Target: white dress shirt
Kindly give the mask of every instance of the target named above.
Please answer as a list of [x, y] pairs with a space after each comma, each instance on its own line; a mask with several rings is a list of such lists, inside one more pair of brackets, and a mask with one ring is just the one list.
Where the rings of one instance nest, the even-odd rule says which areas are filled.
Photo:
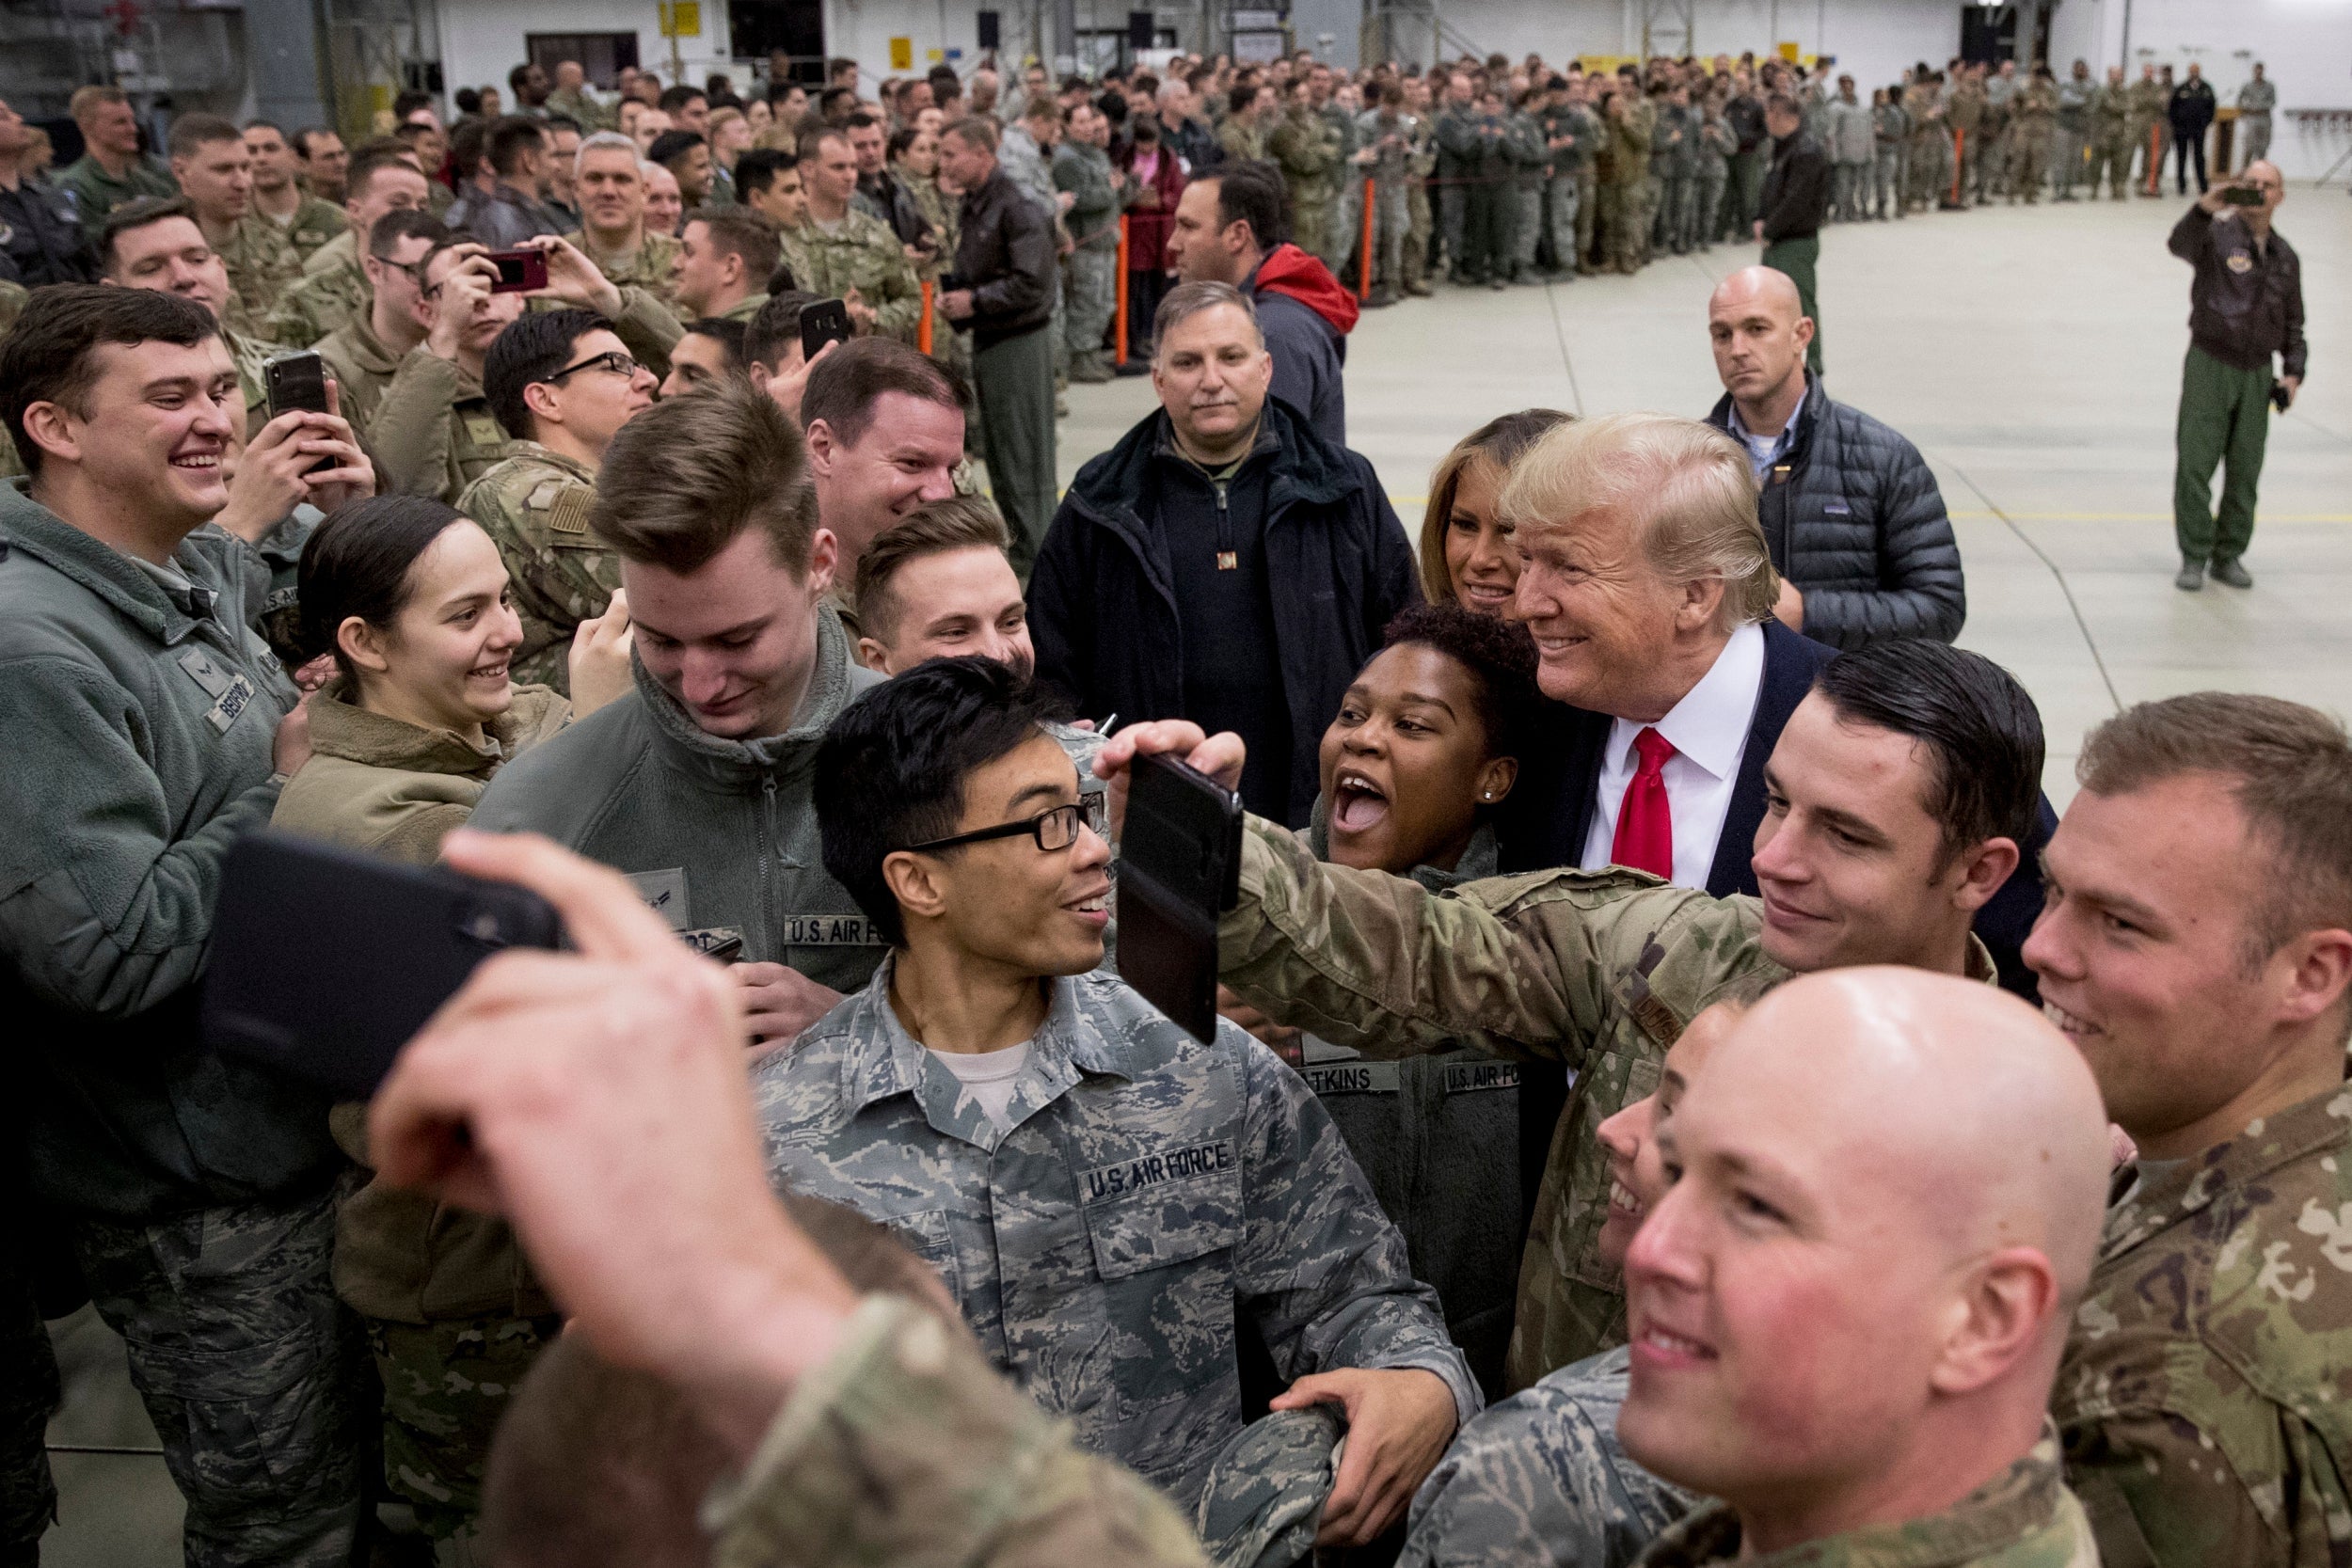
[[1706, 675], [1654, 727], [1623, 718], [1613, 719], [1597, 781], [1597, 794], [1581, 865], [1592, 869], [1611, 863], [1620, 806], [1639, 764], [1633, 742], [1643, 728], [1655, 727], [1675, 750], [1661, 770], [1669, 800], [1674, 846], [1672, 883], [1703, 892], [1713, 865], [1759, 696], [1766, 656], [1762, 626], [1749, 623], [1733, 634]]

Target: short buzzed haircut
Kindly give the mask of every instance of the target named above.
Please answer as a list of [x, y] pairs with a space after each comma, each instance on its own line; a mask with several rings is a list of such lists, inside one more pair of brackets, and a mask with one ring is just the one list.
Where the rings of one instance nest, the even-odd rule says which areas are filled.
[[544, 150], [547, 144], [547, 134], [541, 122], [523, 116], [507, 116], [495, 122], [488, 133], [486, 157], [491, 167], [501, 176], [513, 175], [520, 170], [530, 153]]
[[233, 122], [220, 116], [198, 113], [182, 116], [172, 124], [167, 142], [168, 154], [174, 158], [193, 156], [199, 148], [229, 141], [242, 142], [242, 135]]
[[707, 104], [707, 95], [705, 90], [686, 84], [678, 84], [666, 88], [660, 93], [657, 105], [663, 112], [673, 114], [697, 99], [704, 100]]
[[590, 527], [628, 561], [684, 575], [697, 571], [752, 528], [765, 533], [774, 562], [799, 575], [808, 570], [818, 514], [801, 432], [774, 401], [745, 385], [731, 382], [656, 404], [628, 421], [614, 438], [599, 472]]
[[902, 609], [891, 590], [898, 574], [915, 561], [965, 549], [993, 549], [1006, 554], [1011, 546], [1009, 532], [995, 506], [983, 498], [958, 495], [921, 504], [883, 530], [858, 561], [852, 594], [862, 630], [885, 642], [893, 637]]
[[759, 213], [741, 206], [723, 207], [698, 207], [685, 214], [680, 229], [698, 223], [705, 225], [709, 245], [717, 251], [741, 259], [745, 276], [754, 289], [761, 288], [777, 264], [781, 252], [780, 238], [774, 224]]
[[88, 395], [98, 377], [95, 351], [104, 344], [133, 345], [155, 340], [188, 348], [221, 335], [219, 324], [207, 307], [176, 293], [100, 284], [66, 284], [35, 289], [14, 327], [0, 342], [0, 416], [28, 473], [39, 477], [46, 453], [25, 435], [24, 412], [36, 403], [55, 403], [86, 417]]
[[104, 85], [91, 85], [76, 88], [69, 101], [69, 116], [78, 122], [87, 119], [97, 108], [128, 103], [127, 96], [120, 87]]
[[768, 190], [783, 172], [796, 168], [799, 161], [796, 154], [778, 149], [759, 148], [741, 153], [734, 172], [734, 182], [739, 198], [746, 200]]
[[812, 370], [800, 406], [803, 428], [822, 419], [836, 440], [846, 447], [856, 447], [873, 421], [875, 404], [882, 396], [895, 392], [963, 412], [970, 402], [961, 376], [935, 359], [894, 339], [870, 335], [841, 343]]
[[746, 326], [740, 343], [741, 360], [747, 366], [755, 361], [772, 373], [781, 368], [786, 351], [801, 344], [800, 321], [805, 307], [818, 302], [819, 296], [805, 290], [771, 290], [770, 297]]
[[1278, 166], [1266, 160], [1242, 160], [1220, 165], [1198, 177], [1216, 183], [1216, 222], [1220, 231], [1238, 220], [1247, 223], [1259, 248], [1269, 252], [1290, 239], [1290, 207], [1287, 187]]
[[428, 243], [428, 256], [453, 243], [455, 234], [426, 208], [394, 209], [380, 216], [371, 228], [366, 237], [366, 253], [381, 261], [389, 261], [403, 240], [419, 237]]
[[2101, 796], [2123, 796], [2186, 774], [2211, 774], [2227, 784], [2247, 821], [2248, 833], [2270, 858], [2265, 896], [2252, 917], [2246, 958], [2251, 969], [2298, 935], [2316, 929], [2352, 929], [2352, 744], [2341, 721], [2317, 709], [2270, 696], [2206, 691], [2137, 705], [2093, 728], [2084, 741], [2075, 770], [2081, 788]]
[[118, 259], [117, 250], [119, 240], [125, 234], [175, 217], [195, 221], [194, 206], [184, 198], [141, 198], [116, 209], [108, 214], [100, 233], [97, 249], [103, 272], [111, 277]]
[[389, 137], [363, 144], [351, 151], [346, 166], [346, 198], [356, 200], [363, 196], [379, 171], [392, 166], [420, 172], [415, 152], [404, 143]]
[[1164, 348], [1170, 330], [1186, 319], [1211, 309], [1229, 307], [1239, 309], [1256, 329], [1261, 346], [1265, 342], [1251, 296], [1231, 284], [1216, 281], [1195, 281], [1177, 284], [1163, 299], [1154, 314], [1152, 328], [1154, 344]]
[[705, 138], [701, 134], [689, 131], [673, 130], [662, 133], [655, 138], [646, 150], [646, 161], [675, 169], [675, 165], [683, 160], [696, 148], [705, 145]]
[[942, 131], [942, 135], [953, 135], [971, 147], [984, 149], [994, 154], [999, 145], [999, 133], [993, 120], [977, 116], [970, 116], [948, 124]]

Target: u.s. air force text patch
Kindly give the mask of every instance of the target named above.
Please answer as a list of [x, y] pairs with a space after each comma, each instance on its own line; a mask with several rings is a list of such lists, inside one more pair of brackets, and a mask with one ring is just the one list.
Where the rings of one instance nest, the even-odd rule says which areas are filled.
[[1183, 1180], [1234, 1168], [1238, 1159], [1231, 1139], [1216, 1141], [1161, 1151], [1089, 1170], [1081, 1178], [1085, 1196], [1089, 1201], [1134, 1193], [1170, 1181]]

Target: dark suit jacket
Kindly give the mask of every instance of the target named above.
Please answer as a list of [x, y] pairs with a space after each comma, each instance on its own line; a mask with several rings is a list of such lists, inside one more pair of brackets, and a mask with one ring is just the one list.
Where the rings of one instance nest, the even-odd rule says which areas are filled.
[[[1613, 722], [1609, 716], [1552, 704], [1562, 722], [1556, 747], [1547, 755], [1530, 760], [1498, 823], [1502, 872], [1508, 874], [1580, 863], [1594, 811], [1604, 747]], [[1835, 651], [1767, 620], [1764, 667], [1759, 696], [1706, 890], [1716, 896], [1758, 893], [1751, 863], [1755, 833], [1766, 812], [1763, 769], [1788, 721]], [[1979, 913], [1975, 928], [1993, 955], [2004, 987], [2038, 1003], [2038, 990], [2019, 953], [2042, 904], [2042, 885], [2037, 860], [2058, 820], [2045, 797], [2034, 841], [2024, 846], [2020, 868]]]

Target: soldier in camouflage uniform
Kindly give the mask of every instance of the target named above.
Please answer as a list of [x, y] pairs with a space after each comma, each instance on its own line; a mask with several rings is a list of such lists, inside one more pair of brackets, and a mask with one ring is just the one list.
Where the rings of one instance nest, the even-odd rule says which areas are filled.
[[1531, 1387], [1489, 1408], [1465, 1429], [1417, 1495], [1398, 1568], [1513, 1568], [1546, 1560], [1586, 1568], [1629, 1563], [1696, 1501], [1690, 1493], [1645, 1472], [1626, 1454], [1615, 1430], [1629, 1381], [1629, 1350], [1620, 1347], [1550, 1373]]
[[1985, 108], [1982, 130], [1983, 139], [1982, 154], [1978, 162], [1978, 177], [1974, 194], [1975, 204], [1983, 205], [2007, 189], [2007, 173], [2011, 149], [2016, 91], [2022, 87], [2015, 74], [2015, 60], [2003, 61], [1999, 71], [1984, 79]]
[[[1481, 1402], [1466, 1363], [1446, 1338], [1435, 1294], [1408, 1275], [1405, 1247], [1334, 1128], [1295, 1074], [1229, 1022], [1203, 1046], [1116, 979], [1088, 973], [1101, 958], [1100, 927], [1069, 922], [1063, 899], [1108, 895], [1108, 847], [1086, 827], [1075, 768], [1033, 720], [1042, 707], [1006, 667], [977, 662], [912, 671], [869, 694], [833, 727], [817, 766], [818, 814], [825, 842], [903, 843], [910, 781], [903, 736], [932, 734], [954, 711], [987, 713], [1010, 749], [928, 786], [963, 794], [985, 768], [991, 798], [968, 802], [961, 831], [987, 832], [1007, 809], [1046, 812], [977, 863], [989, 881], [937, 881], [943, 911], [917, 928], [875, 865], [838, 868], [871, 888], [865, 912], [891, 937], [894, 951], [867, 987], [754, 1070], [754, 1094], [776, 1184], [848, 1206], [888, 1225], [936, 1270], [987, 1352], [1044, 1406], [1074, 1420], [1082, 1442], [1132, 1465], [1184, 1508], [1197, 1504], [1219, 1450], [1244, 1429], [1235, 1320], [1248, 1314], [1285, 1381], [1347, 1367], [1410, 1398], [1416, 1436], [1470, 1418]], [[1018, 1053], [926, 1049], [893, 1006], [919, 986], [926, 996], [972, 960], [956, 934], [959, 900], [1003, 897], [1009, 879], [1030, 928], [1005, 934], [1053, 970], [1013, 989], [1035, 1031]]]
[[[1351, 112], [1329, 89], [1329, 71], [1318, 68], [1311, 76], [1311, 99], [1321, 98], [1313, 112], [1336, 134], [1339, 158], [1332, 176], [1337, 190], [1327, 225], [1327, 248], [1317, 254], [1335, 277], [1346, 281], [1347, 265], [1361, 242], [1364, 195], [1362, 171], [1353, 162], [1360, 145], [1357, 139], [1357, 125], [1362, 110]], [[1349, 88], [1351, 101], [1360, 102], [1354, 87]]]
[[1645, 195], [1654, 122], [1647, 105], [1629, 84], [1620, 86], [1608, 103], [1599, 220], [1607, 267], [1629, 276], [1640, 270], [1647, 223]]
[[[2070, 1470], [2110, 1564], [2328, 1564], [2343, 1560], [2352, 1518], [2352, 1086], [2345, 1084], [2347, 839], [2335, 828], [2352, 790], [2352, 748], [2334, 717], [2273, 698], [2208, 692], [2138, 705], [2090, 733], [2077, 767], [2080, 790], [2047, 847], [2053, 897], [2026, 949], [2055, 1016], [2074, 1035], [2138, 1155], [2131, 1190], [2108, 1212], [2098, 1263], [2075, 1313], [2053, 1402]], [[2109, 934], [2117, 908], [2172, 936], [2125, 950]]]
[[2104, 173], [2115, 200], [2125, 200], [2132, 169], [2131, 104], [2122, 67], [2110, 67], [2106, 83], [2094, 91], [2088, 113], [2090, 129], [2088, 196], [2095, 201]]
[[[1697, 183], [1696, 247], [1701, 253], [1710, 251], [1716, 236], [1722, 232], [1723, 205], [1731, 171], [1731, 160], [1737, 150], [1737, 133], [1723, 116], [1724, 99], [1711, 91], [1704, 100], [1698, 130], [1699, 163]], [[1857, 184], [1867, 183], [1867, 166], [1860, 170]], [[1862, 198], [1857, 194], [1857, 211], [1861, 211]]]
[[[856, 165], [845, 135], [828, 132], [799, 166], [808, 200], [801, 223], [782, 234], [782, 253], [798, 287], [820, 296], [847, 298], [861, 330], [883, 334], [914, 346], [921, 317], [920, 285], [901, 244], [889, 227], [854, 205]], [[1051, 192], [1053, 174], [1044, 174]]]
[[2058, 87], [2046, 67], [2037, 67], [2030, 82], [2012, 99], [2011, 149], [2009, 182], [2009, 203], [2015, 206], [2022, 197], [2026, 205], [2038, 204], [2057, 135]]
[[[1414, 136], [1425, 134], [1416, 120], [1402, 112], [1403, 90], [1392, 86], [1385, 89], [1381, 104], [1364, 115], [1356, 139], [1361, 143], [1353, 166], [1355, 176], [1370, 175], [1374, 182], [1374, 290], [1367, 303], [1378, 306], [1390, 305], [1406, 292], [1428, 293], [1426, 284], [1420, 279], [1411, 250], [1410, 169]], [[1425, 258], [1426, 232], [1422, 239]]]
[[1986, 105], [1985, 91], [1974, 69], [1960, 67], [1948, 96], [1947, 118], [1954, 135], [1954, 155], [1958, 167], [1956, 182], [1947, 183], [1945, 198], [1965, 204], [1981, 178]]
[[551, 1311], [537, 1317], [495, 1317], [473, 1323], [448, 1321], [414, 1323], [370, 1316], [366, 1328], [384, 1390], [384, 1474], [387, 1484], [413, 1510], [421, 1532], [437, 1543], [469, 1536], [481, 1513], [490, 1435], [541, 1350], [562, 1332], [564, 1319]]
[[1507, 114], [1505, 146], [1510, 164], [1511, 245], [1509, 252], [1510, 276], [1515, 282], [1532, 284], [1543, 281], [1536, 271], [1537, 253], [1544, 228], [1544, 197], [1551, 167], [1544, 133], [1532, 109], [1540, 96], [1532, 89]]
[[1335, 235], [1332, 230], [1349, 138], [1341, 128], [1310, 105], [1310, 81], [1303, 77], [1294, 81], [1285, 112], [1267, 136], [1267, 150], [1281, 170], [1291, 201], [1294, 244], [1331, 264], [1329, 259], [1336, 245], [1344, 263], [1345, 235]]
[[566, 243], [584, 253], [616, 287], [644, 289], [667, 307], [675, 308], [672, 286], [680, 243], [675, 236], [640, 230], [623, 248], [602, 248], [597, 238], [584, 230], [563, 236]]
[[2169, 88], [2158, 80], [2153, 66], [2143, 66], [2141, 78], [2130, 87], [2131, 128], [2136, 171], [2133, 182], [2142, 196], [2153, 197], [2160, 194], [2161, 172], [2169, 145]]
[[1591, 200], [1579, 171], [1589, 171], [1593, 132], [1590, 118], [1574, 100], [1565, 77], [1554, 77], [1549, 87], [1545, 104], [1536, 117], [1549, 164], [1544, 189], [1544, 209], [1555, 276], [1566, 280], [1583, 270], [1578, 238], [1580, 222], [1589, 235], [1589, 217], [1581, 211]]
[[309, 347], [369, 311], [371, 293], [358, 259], [356, 238], [348, 232], [312, 255], [313, 263], [326, 257], [326, 264], [309, 271], [281, 293], [263, 320], [262, 332], [269, 338], [297, 347]]
[[513, 441], [508, 455], [469, 485], [454, 504], [491, 535], [506, 561], [515, 607], [524, 638], [513, 656], [511, 679], [517, 685], [545, 684], [568, 694], [568, 653], [579, 623], [602, 615], [620, 582], [618, 558], [588, 529], [587, 516], [594, 499], [594, 470], [586, 464], [525, 438]]
[[1057, 190], [1074, 198], [1065, 218], [1074, 247], [1063, 260], [1065, 309], [1063, 326], [1072, 379], [1083, 383], [1104, 383], [1114, 376], [1104, 341], [1116, 309], [1120, 175], [1114, 170], [1106, 150], [1109, 122], [1091, 103], [1075, 106], [1069, 116], [1068, 134], [1053, 154], [1052, 173]]
[[1436, 232], [1436, 214], [1432, 207], [1431, 183], [1440, 160], [1433, 117], [1417, 106], [1414, 89], [1407, 88], [1406, 107], [1415, 111], [1407, 115], [1406, 182], [1407, 226], [1402, 271], [1404, 292], [1408, 295], [1426, 296], [1432, 293], [1428, 280], [1431, 244]]

